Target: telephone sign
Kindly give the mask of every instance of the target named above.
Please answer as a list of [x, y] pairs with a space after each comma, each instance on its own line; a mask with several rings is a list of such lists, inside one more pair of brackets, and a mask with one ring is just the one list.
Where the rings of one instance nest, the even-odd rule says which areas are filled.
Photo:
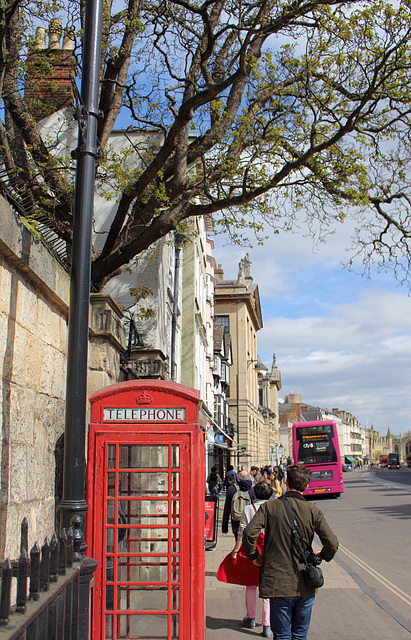
[[199, 401], [198, 392], [175, 383], [151, 380], [123, 382], [91, 395], [91, 422], [89, 432], [87, 483], [87, 500], [89, 507], [86, 536], [90, 555], [98, 560], [92, 610], [93, 640], [110, 640], [150, 638], [161, 640], [205, 640], [204, 584], [205, 580], [204, 539], [205, 488], [204, 477], [204, 436], [198, 421]]
[[168, 421], [185, 421], [185, 408], [129, 408], [123, 407], [125, 408], [103, 408], [103, 421], [109, 421], [126, 422], [130, 421], [134, 422], [159, 421], [157, 422]]

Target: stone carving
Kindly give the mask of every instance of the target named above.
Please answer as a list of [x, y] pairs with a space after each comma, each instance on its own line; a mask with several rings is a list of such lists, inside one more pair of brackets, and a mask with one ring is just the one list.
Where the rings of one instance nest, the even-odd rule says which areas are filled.
[[249, 253], [246, 253], [246, 256], [240, 260], [238, 273], [238, 277], [237, 282], [242, 285], [246, 280], [252, 280], [250, 274], [250, 270], [251, 262], [249, 257]]

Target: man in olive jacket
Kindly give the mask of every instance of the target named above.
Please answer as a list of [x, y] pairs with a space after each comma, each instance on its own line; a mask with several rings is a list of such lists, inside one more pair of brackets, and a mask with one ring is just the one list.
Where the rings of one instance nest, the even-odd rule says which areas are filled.
[[[261, 566], [259, 594], [261, 598], [270, 598], [271, 626], [275, 640], [306, 640], [316, 590], [305, 585], [301, 570], [305, 567], [300, 561], [300, 553], [294, 540], [289, 520], [281, 499], [265, 501], [245, 529], [243, 535], [243, 546], [246, 554], [257, 566]], [[297, 519], [299, 533], [305, 548], [310, 547], [316, 532], [323, 546], [318, 555], [327, 562], [333, 558], [338, 548], [338, 540], [326, 521], [322, 512], [313, 504], [307, 501], [302, 494], [307, 487], [311, 477], [311, 471], [302, 465], [292, 465], [287, 468], [287, 491], [285, 495]], [[263, 528], [265, 530], [264, 549], [262, 557], [256, 547], [256, 539]]]

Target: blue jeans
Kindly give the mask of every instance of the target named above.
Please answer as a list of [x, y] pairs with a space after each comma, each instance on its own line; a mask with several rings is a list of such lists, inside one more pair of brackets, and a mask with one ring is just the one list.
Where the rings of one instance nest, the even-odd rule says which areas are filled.
[[270, 608], [271, 628], [274, 635], [274, 640], [307, 640], [307, 634], [311, 618], [312, 607], [314, 602], [315, 595], [308, 596], [286, 597], [285, 598], [275, 597], [270, 598]]

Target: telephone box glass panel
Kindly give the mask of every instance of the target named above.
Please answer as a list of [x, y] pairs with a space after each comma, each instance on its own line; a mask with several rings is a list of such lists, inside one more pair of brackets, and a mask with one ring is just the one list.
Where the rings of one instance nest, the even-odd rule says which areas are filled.
[[180, 574], [180, 444], [111, 444], [107, 446], [106, 487], [106, 516], [104, 553], [105, 597], [105, 638], [146, 638], [162, 640], [179, 638]]

